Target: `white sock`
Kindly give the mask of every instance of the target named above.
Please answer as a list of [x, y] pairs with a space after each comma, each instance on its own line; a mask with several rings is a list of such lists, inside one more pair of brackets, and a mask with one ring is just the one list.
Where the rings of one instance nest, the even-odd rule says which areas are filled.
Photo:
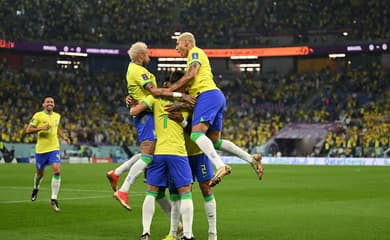
[[57, 176], [53, 175], [51, 182], [51, 190], [52, 194], [51, 195], [51, 199], [57, 199], [58, 194], [59, 192], [61, 180], [60, 176], [58, 174]]
[[172, 206], [171, 205], [171, 201], [166, 197], [161, 198], [157, 199], [157, 201], [163, 211], [168, 218], [172, 217], [171, 216], [171, 210]]
[[212, 199], [212, 200], [204, 202], [205, 210], [208, 221], [209, 227], [208, 232], [211, 233], [217, 234], [217, 230], [216, 221], [217, 217], [216, 212], [216, 203], [215, 199]]
[[39, 178], [37, 174], [35, 174], [34, 177], [34, 184], [33, 188], [35, 189], [39, 189], [40, 185], [41, 181], [42, 183], [43, 177]]
[[154, 197], [150, 195], [146, 195], [146, 196], [143, 203], [142, 212], [142, 218], [143, 230], [143, 234], [148, 233], [150, 233], [150, 231], [152, 220], [154, 215], [155, 207], [155, 197]]
[[116, 176], [120, 176], [123, 172], [128, 171], [134, 163], [140, 159], [141, 155], [141, 153], [140, 153], [133, 155], [133, 156], [114, 170], [114, 172]]
[[222, 144], [221, 142], [220, 150], [226, 151], [233, 154], [234, 155], [250, 163], [252, 162], [252, 156], [248, 153], [236, 145], [232, 142], [231, 141], [222, 139]]
[[183, 232], [184, 236], [188, 238], [192, 238], [193, 232], [192, 234], [193, 215], [193, 203], [192, 199], [184, 199], [180, 200], [180, 212], [182, 217], [183, 225]]
[[225, 165], [221, 158], [217, 153], [211, 140], [205, 135], [201, 135], [195, 142], [199, 147], [207, 156], [211, 161], [216, 168], [216, 169], [220, 169], [220, 168], [225, 166]]
[[177, 235], [177, 230], [179, 225], [180, 219], [180, 200], [176, 200], [178, 201], [173, 201], [171, 202], [172, 204], [170, 222], [170, 234], [174, 237], [178, 236]]
[[120, 187], [119, 191], [124, 192], [128, 192], [131, 186], [136, 180], [146, 167], [147, 165], [143, 160], [139, 159], [130, 169], [130, 170], [125, 180], [122, 184], [121, 189]]

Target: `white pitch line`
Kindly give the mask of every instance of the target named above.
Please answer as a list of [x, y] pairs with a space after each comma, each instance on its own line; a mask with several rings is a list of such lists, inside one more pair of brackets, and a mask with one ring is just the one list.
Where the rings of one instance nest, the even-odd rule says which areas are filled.
[[[84, 193], [82, 192], [88, 193], [92, 192], [95, 193], [112, 193], [112, 191], [106, 190], [83, 189], [73, 189], [65, 188], [60, 190], [60, 192]], [[77, 200], [90, 199], [105, 198], [109, 198], [113, 196], [110, 194], [106, 194], [108, 195], [96, 195], [92, 196], [76, 197], [60, 198], [59, 200], [63, 201], [63, 200], [67, 201], [68, 200]], [[10, 186], [0, 186], [0, 189], [5, 189], [22, 190], [26, 190], [26, 189], [30, 190], [32, 189], [28, 187]], [[0, 204], [5, 204], [22, 203], [31, 202], [31, 200], [24, 199], [24, 200], [1, 201], [0, 200]], [[145, 192], [131, 192], [130, 195], [133, 196], [144, 196]], [[48, 191], [48, 188], [40, 188], [41, 191]], [[37, 202], [41, 202], [46, 200], [37, 200]]]
[[[105, 195], [103, 196], [89, 196], [83, 197], [67, 198], [60, 198], [61, 201], [65, 200], [75, 200], [90, 199], [105, 198], [110, 197]], [[0, 204], [5, 204], [22, 203], [31, 202], [31, 200], [16, 200], [14, 201], [0, 201]], [[38, 200], [35, 202], [43, 202], [46, 200]]]

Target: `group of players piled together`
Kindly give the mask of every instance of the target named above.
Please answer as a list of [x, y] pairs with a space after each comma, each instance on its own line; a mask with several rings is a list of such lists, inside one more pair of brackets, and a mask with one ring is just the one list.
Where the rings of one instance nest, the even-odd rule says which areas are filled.
[[[114, 196], [125, 209], [131, 210], [128, 195], [131, 186], [142, 172], [147, 169], [146, 179], [147, 189], [142, 209], [142, 217], [143, 229], [141, 240], [150, 239], [150, 231], [155, 208], [155, 200], [159, 203], [163, 210], [170, 218], [170, 231], [164, 240], [177, 239], [194, 239], [192, 230], [193, 218], [192, 183], [197, 180], [203, 194], [205, 209], [209, 224], [208, 239], [213, 240], [217, 239], [216, 215], [216, 204], [212, 189], [216, 185], [227, 175], [231, 173], [232, 168], [224, 163], [216, 150], [226, 151], [248, 162], [261, 180], [263, 175], [263, 168], [260, 154], [251, 155], [230, 141], [221, 138], [224, 111], [226, 106], [226, 100], [223, 94], [214, 82], [210, 64], [205, 52], [196, 46], [194, 34], [187, 32], [179, 36], [176, 43], [176, 50], [183, 57], [187, 58], [186, 72], [173, 72], [165, 82], [163, 88], [158, 88], [155, 76], [147, 70], [146, 66], [150, 61], [147, 45], [142, 42], [136, 42], [130, 48], [128, 53], [131, 59], [126, 76], [129, 94], [126, 98], [126, 102], [130, 109], [129, 113], [133, 118], [134, 125], [137, 129], [140, 152], [114, 170], [110, 170], [106, 174], [114, 191]], [[60, 211], [57, 199], [60, 183], [58, 135], [69, 143], [69, 138], [59, 129], [60, 115], [54, 112], [54, 98], [50, 96], [44, 98], [42, 103], [43, 111], [35, 114], [27, 129], [27, 133], [38, 133], [36, 152], [36, 172], [31, 200], [36, 201], [39, 187], [43, 175], [43, 171], [47, 164], [52, 165], [53, 169], [51, 205], [55, 211]], [[118, 189], [119, 176], [128, 170], [128, 174], [121, 187]], [[165, 196], [166, 187], [170, 193], [170, 201]], [[213, 166], [217, 169], [214, 175]]]

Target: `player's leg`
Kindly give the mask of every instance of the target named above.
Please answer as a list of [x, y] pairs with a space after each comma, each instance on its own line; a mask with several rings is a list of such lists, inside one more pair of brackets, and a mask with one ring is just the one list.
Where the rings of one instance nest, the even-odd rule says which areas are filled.
[[217, 235], [217, 221], [216, 202], [215, 197], [212, 190], [212, 187], [210, 187], [210, 180], [208, 181], [199, 182], [199, 186], [201, 190], [203, 196], [204, 202], [205, 212], [207, 217], [208, 223], [208, 228], [209, 240], [212, 239], [216, 239]]
[[210, 186], [210, 182], [214, 175], [213, 167], [210, 161], [205, 154], [197, 154], [199, 155], [190, 156], [189, 159], [190, 164], [193, 176], [198, 180], [200, 189], [202, 193], [204, 201], [204, 205], [208, 223], [209, 229], [208, 227], [209, 240], [213, 240], [217, 239], [217, 222], [216, 201], [212, 189]]
[[229, 140], [223, 139], [220, 138], [220, 134], [221, 135], [219, 131], [209, 131], [207, 135], [213, 141], [215, 149], [228, 152], [244, 160], [250, 164], [258, 176], [259, 180], [263, 179], [262, 178], [263, 172], [263, 168], [261, 160], [261, 156], [262, 155], [258, 154], [251, 155], [239, 147]]
[[141, 175], [143, 171], [153, 160], [153, 155], [145, 153], [153, 153], [154, 149], [154, 142], [152, 141], [145, 140], [145, 141], [141, 143], [141, 156], [139, 160], [131, 167], [129, 172], [127, 176], [120, 189], [114, 193], [114, 197], [120, 202], [120, 204], [128, 210], [131, 210], [131, 207], [129, 203], [128, 197], [128, 193], [132, 184], [134, 184], [137, 178]]
[[132, 156], [132, 157], [123, 163], [118, 167], [113, 170], [110, 170], [106, 172], [106, 175], [114, 192], [117, 191], [117, 186], [119, 181], [119, 177], [123, 174], [122, 173], [129, 170], [133, 164], [139, 160], [141, 156], [141, 153], [139, 153]]
[[180, 214], [182, 219], [183, 229], [183, 238], [188, 239], [192, 239], [193, 237], [192, 227], [194, 214], [193, 211], [194, 207], [192, 197], [192, 181], [193, 181], [191, 169], [189, 163], [188, 157], [180, 156], [169, 156], [170, 160], [167, 163], [169, 170], [169, 174], [172, 180], [174, 185], [177, 186], [177, 189], [180, 196]]
[[51, 185], [51, 198], [50, 202], [53, 208], [53, 210], [57, 212], [60, 211], [57, 198], [58, 198], [58, 194], [60, 189], [61, 182], [61, 178], [60, 163], [61, 165], [60, 155], [59, 151], [53, 151], [49, 153], [49, 163], [52, 167], [53, 175], [52, 174]]
[[162, 210], [167, 217], [170, 218], [171, 216], [171, 211], [172, 205], [170, 200], [166, 197], [165, 192], [165, 188], [159, 188], [159, 190], [158, 194], [156, 198], [156, 200]]
[[170, 216], [170, 227], [169, 234], [162, 240], [174, 240], [178, 238], [182, 232], [183, 231], [182, 226], [180, 222], [180, 196], [177, 191], [176, 187], [172, 184], [172, 187], [171, 185], [169, 186], [170, 198], [171, 207]]
[[143, 203], [142, 212], [142, 219], [143, 229], [142, 236], [150, 237], [150, 229], [155, 209], [155, 202], [158, 195], [159, 190], [158, 186], [167, 187], [167, 170], [165, 162], [165, 156], [155, 156], [154, 160], [149, 166], [147, 178], [147, 189], [146, 196]]
[[38, 194], [40, 185], [42, 181], [44, 176], [44, 172], [47, 162], [46, 155], [44, 154], [38, 154], [38, 153], [34, 155], [36, 160], [35, 164], [36, 170], [34, 177], [33, 184], [33, 189], [31, 195], [31, 201], [36, 201]]
[[114, 197], [120, 202], [122, 206], [131, 211], [131, 207], [128, 203], [128, 193], [132, 185], [143, 171], [153, 160], [153, 156], [155, 144], [156, 139], [154, 133], [154, 119], [152, 113], [147, 113], [141, 115], [134, 118], [134, 123], [137, 129], [138, 139], [140, 143], [140, 147], [141, 155], [140, 159], [131, 167], [129, 172], [127, 176], [120, 189], [114, 193]]
[[[207, 156], [216, 168], [217, 172], [214, 178], [211, 183], [213, 186], [220, 182], [224, 176], [228, 175], [231, 171], [231, 167], [225, 164], [217, 153], [214, 146], [212, 140], [205, 135], [209, 131], [209, 127], [217, 126], [221, 129], [211, 128], [214, 130], [222, 131], [222, 121], [221, 114], [223, 117], [223, 112], [226, 105], [226, 101], [222, 93], [218, 90], [203, 92], [198, 98], [194, 110], [192, 124], [191, 140], [193, 140], [198, 146]], [[220, 121], [220, 123], [216, 124], [215, 121]], [[216, 117], [220, 117], [220, 119], [216, 119]]]
[[155, 210], [155, 204], [156, 198], [158, 194], [158, 187], [147, 184], [147, 190], [142, 209], [142, 221], [143, 229], [142, 236], [150, 235], [151, 225]]

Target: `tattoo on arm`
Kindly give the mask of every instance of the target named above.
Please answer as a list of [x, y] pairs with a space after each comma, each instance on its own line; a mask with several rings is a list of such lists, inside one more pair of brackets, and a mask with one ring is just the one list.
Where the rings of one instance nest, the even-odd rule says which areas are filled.
[[197, 62], [194, 62], [190, 64], [188, 73], [191, 73], [193, 71], [197, 71], [200, 66], [201, 65]]

